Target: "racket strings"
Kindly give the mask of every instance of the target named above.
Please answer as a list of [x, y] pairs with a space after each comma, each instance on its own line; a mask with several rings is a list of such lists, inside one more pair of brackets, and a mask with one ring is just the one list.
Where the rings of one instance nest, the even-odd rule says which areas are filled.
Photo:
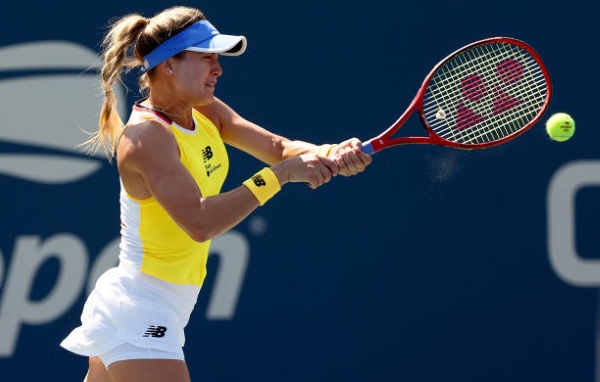
[[[456, 73], [460, 73], [465, 67], [470, 68], [474, 68], [479, 73], [490, 73], [496, 61], [491, 60], [492, 57], [485, 50], [485, 54], [474, 55], [472, 50], [454, 62], [453, 69]], [[461, 102], [458, 112], [457, 131], [469, 127], [474, 123], [485, 119], [480, 114], [500, 114], [492, 109], [492, 103], [488, 102], [482, 102], [479, 106], [479, 113], [474, 113], [463, 104]], [[500, 120], [501, 124], [488, 131], [493, 134], [491, 139], [500, 138], [508, 134], [512, 133], [514, 129], [507, 127], [506, 120]], [[483, 79], [478, 74], [476, 77], [479, 81], [478, 86], [487, 92], [487, 87], [483, 86], [483, 80], [489, 81], [489, 76]], [[450, 98], [457, 97], [457, 91], [449, 93], [446, 91]], [[476, 94], [477, 97], [484, 95], [480, 89]], [[500, 103], [500, 111], [507, 107]], [[456, 62], [460, 60], [461, 62], [460, 66], [456, 67]], [[493, 95], [502, 101], [502, 96]], [[467, 135], [472, 135], [472, 128]], [[460, 89], [460, 93], [464, 93], [464, 89]], [[453, 129], [446, 129], [452, 133]], [[444, 84], [442, 88], [447, 88]], [[483, 132], [480, 128], [479, 133]], [[482, 48], [486, 50], [486, 46]], [[482, 64], [486, 64], [485, 68]], [[499, 129], [503, 131], [495, 131]]]
[[501, 140], [516, 133], [528, 125], [542, 111], [548, 91], [545, 75], [535, 57], [521, 46], [503, 42], [477, 46], [459, 54], [448, 61], [439, 68], [429, 82], [423, 100], [422, 114], [427, 124], [435, 134], [446, 140], [467, 145], [487, 143]]
[[[527, 113], [527, 109], [535, 109], [535, 103], [522, 102], [522, 98], [510, 98], [495, 84], [491, 90], [484, 86], [485, 91], [477, 90], [472, 105], [478, 106], [474, 109], [465, 102], [460, 101], [454, 123], [439, 130], [439, 134], [446, 139], [467, 143], [479, 143], [501, 139], [517, 131], [528, 122], [527, 117], [524, 121], [522, 116]], [[481, 67], [481, 58], [487, 59], [487, 56], [479, 56], [477, 62], [473, 59], [466, 61], [481, 73], [490, 73], [489, 61], [485, 61], [488, 67]], [[484, 93], [492, 93], [493, 102], [484, 102], [478, 99], [488, 95]], [[464, 93], [464, 88], [449, 93], [451, 98]], [[478, 76], [478, 80], [482, 78], [489, 84], [489, 76], [484, 77]], [[481, 86], [482, 82], [477, 85]], [[521, 107], [517, 108], [520, 103]], [[511, 111], [507, 113], [507, 109]], [[487, 117], [491, 115], [493, 118]]]
[[[455, 131], [466, 130], [466, 135], [463, 140], [470, 143], [479, 143], [483, 141], [495, 140], [500, 139], [517, 131], [523, 124], [520, 118], [515, 119], [510, 117], [519, 116], [514, 111], [522, 112], [524, 110], [514, 109], [512, 113], [502, 113], [507, 109], [513, 108], [520, 103], [520, 99], [509, 98], [495, 88], [498, 86], [492, 84], [493, 88], [485, 92], [491, 92], [495, 102], [481, 102], [478, 106], [478, 111], [474, 112], [463, 103], [460, 104], [459, 117], [455, 125], [456, 129], [447, 128], [439, 132], [446, 138], [450, 137], [444, 132], [448, 132], [454, 135], [453, 139], [460, 139], [461, 136], [456, 137]], [[496, 61], [491, 61], [486, 51], [485, 55], [477, 56], [473, 59], [467, 60], [466, 65], [471, 65], [476, 69], [478, 73], [490, 73], [490, 64], [496, 64]], [[482, 117], [486, 115], [498, 115], [493, 119]], [[469, 128], [481, 121], [487, 121], [487, 123], [479, 123], [476, 128]], [[489, 76], [482, 78], [489, 83]], [[481, 67], [482, 62], [488, 65], [486, 67]], [[464, 89], [460, 89], [459, 93], [464, 93]], [[479, 91], [478, 95], [486, 96]], [[451, 96], [456, 97], [456, 91]], [[477, 85], [482, 86], [483, 81]], [[472, 56], [472, 50], [469, 55]], [[473, 101], [479, 102], [479, 99]], [[528, 102], [523, 104], [527, 106]], [[477, 78], [482, 79], [479, 75]]]

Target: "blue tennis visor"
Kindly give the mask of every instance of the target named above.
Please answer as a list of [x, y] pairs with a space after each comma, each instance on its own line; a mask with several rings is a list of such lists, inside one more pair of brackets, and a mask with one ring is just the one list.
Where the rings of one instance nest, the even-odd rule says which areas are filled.
[[213, 53], [230, 56], [237, 56], [243, 54], [247, 46], [247, 41], [245, 36], [237, 36], [220, 34], [216, 28], [206, 20], [202, 20], [193, 24], [161, 44], [144, 58], [143, 66], [145, 71], [149, 71], [167, 59], [185, 50], [198, 52]]

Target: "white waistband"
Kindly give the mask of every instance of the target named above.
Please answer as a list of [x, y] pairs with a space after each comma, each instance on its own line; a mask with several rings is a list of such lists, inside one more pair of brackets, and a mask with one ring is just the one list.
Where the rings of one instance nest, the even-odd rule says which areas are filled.
[[197, 300], [201, 287], [189, 284], [177, 284], [161, 280], [153, 276], [142, 273], [138, 266], [131, 262], [124, 260], [120, 260], [118, 268], [125, 274], [134, 280], [136, 284], [135, 294], [143, 294], [164, 299], [182, 314], [189, 317]]

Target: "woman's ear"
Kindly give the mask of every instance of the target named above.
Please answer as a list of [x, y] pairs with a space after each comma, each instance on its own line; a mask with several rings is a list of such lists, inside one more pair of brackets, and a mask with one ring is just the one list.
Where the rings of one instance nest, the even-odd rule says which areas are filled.
[[173, 68], [172, 63], [170, 58], [164, 61], [160, 66], [162, 71], [167, 75], [169, 76], [173, 74]]

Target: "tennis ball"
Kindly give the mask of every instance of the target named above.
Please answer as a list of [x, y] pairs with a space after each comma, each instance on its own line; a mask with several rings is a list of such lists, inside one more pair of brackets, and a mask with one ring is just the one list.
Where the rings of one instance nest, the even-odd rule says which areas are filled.
[[547, 120], [546, 125], [546, 130], [551, 139], [559, 142], [563, 142], [569, 140], [573, 135], [575, 131], [575, 123], [573, 119], [569, 114], [565, 113], [555, 113]]

